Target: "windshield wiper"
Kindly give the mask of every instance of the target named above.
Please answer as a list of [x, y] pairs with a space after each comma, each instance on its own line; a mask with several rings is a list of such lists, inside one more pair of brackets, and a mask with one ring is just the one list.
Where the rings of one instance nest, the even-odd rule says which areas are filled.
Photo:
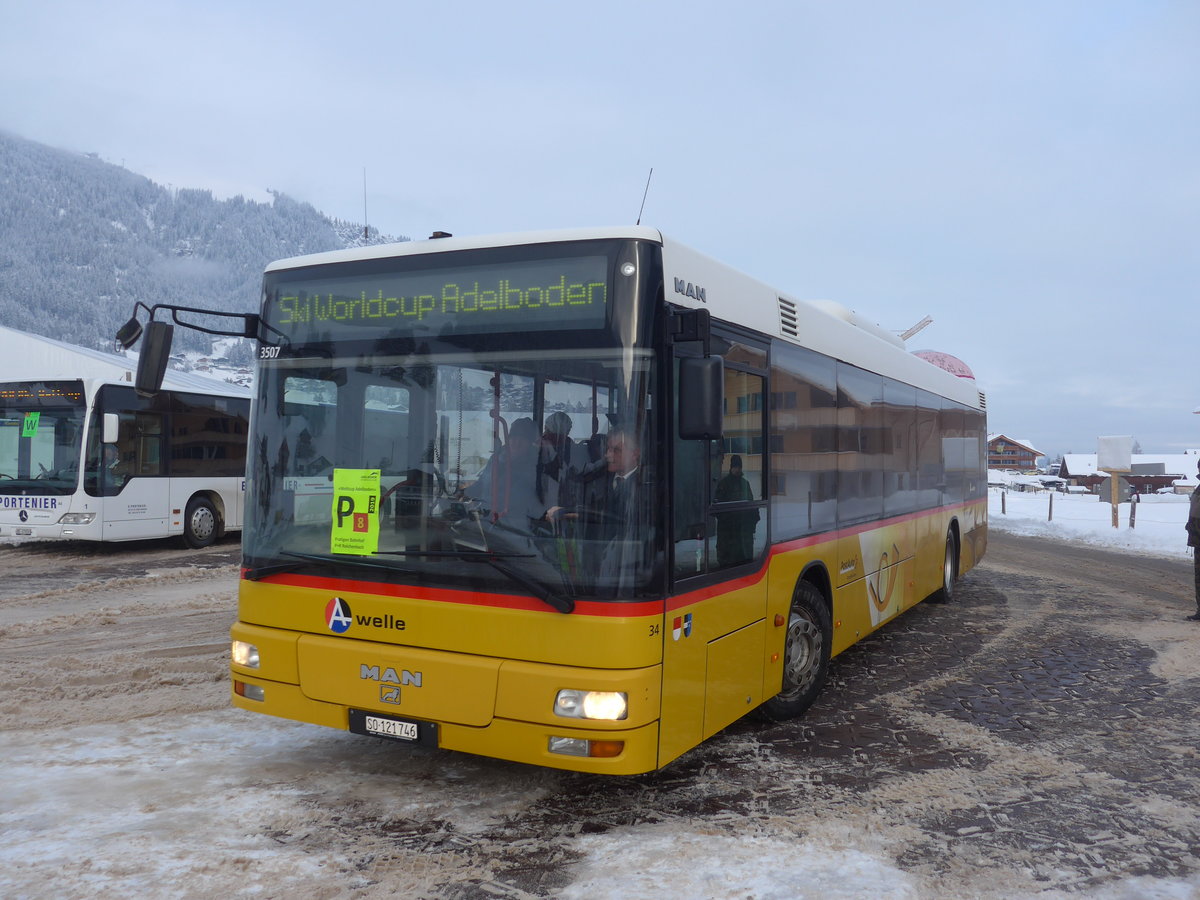
[[537, 554], [527, 553], [501, 552], [489, 550], [463, 550], [441, 551], [405, 550], [396, 551], [378, 551], [378, 555], [415, 556], [430, 558], [447, 558], [468, 559], [484, 561], [483, 557], [498, 558], [535, 558]]
[[437, 551], [407, 550], [403, 551], [381, 551], [381, 554], [441, 558], [454, 558], [466, 561], [474, 561], [487, 563], [510, 580], [561, 613], [572, 613], [575, 608], [575, 601], [571, 598], [556, 594], [534, 579], [502, 563], [503, 559], [517, 559], [536, 558], [537, 554], [531, 553], [499, 552], [491, 550], [471, 550]]
[[375, 568], [393, 572], [400, 571], [413, 574], [412, 570], [378, 562], [354, 555], [313, 554], [291, 551], [280, 551], [280, 555], [296, 558], [301, 562], [281, 563], [248, 569], [245, 574], [246, 580], [259, 580], [268, 576], [296, 570], [311, 562], [343, 564]]
[[489, 564], [497, 571], [528, 591], [536, 597], [560, 612], [568, 614], [575, 610], [575, 602], [573, 598], [556, 594], [537, 581], [505, 565], [491, 554], [486, 554], [481, 556], [465, 556], [464, 559], [476, 559]]
[[257, 581], [272, 575], [293, 571], [303, 567], [306, 563], [298, 562], [291, 562], [247, 568], [243, 570], [243, 579], [251, 581]]

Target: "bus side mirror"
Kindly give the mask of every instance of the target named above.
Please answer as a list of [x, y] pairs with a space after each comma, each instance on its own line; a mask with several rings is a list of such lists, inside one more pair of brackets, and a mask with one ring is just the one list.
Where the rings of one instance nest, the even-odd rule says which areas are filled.
[[723, 359], [718, 356], [703, 357], [685, 357], [680, 360], [679, 375], [679, 438], [686, 440], [719, 440], [723, 433]]
[[112, 444], [117, 442], [119, 438], [119, 416], [115, 413], [104, 413], [102, 421], [102, 443], [108, 444]]
[[144, 328], [135, 381], [135, 389], [138, 395], [145, 397], [153, 396], [159, 392], [165, 373], [171, 348], [174, 327], [170, 323], [150, 320]]

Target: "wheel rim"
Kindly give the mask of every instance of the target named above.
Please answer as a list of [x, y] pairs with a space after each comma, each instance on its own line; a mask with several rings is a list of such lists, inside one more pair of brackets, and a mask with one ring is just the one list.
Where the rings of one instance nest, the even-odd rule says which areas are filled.
[[944, 591], [948, 596], [952, 591], [953, 587], [955, 563], [954, 558], [954, 540], [948, 536], [944, 561], [943, 584]]
[[790, 617], [785, 647], [784, 672], [785, 689], [781, 693], [782, 698], [789, 700], [799, 696], [811, 687], [819, 670], [823, 646], [823, 638], [820, 630], [816, 623], [793, 610]]
[[215, 517], [211, 509], [202, 505], [193, 511], [190, 521], [191, 531], [195, 538], [202, 541], [207, 540], [213, 535], [215, 528]]

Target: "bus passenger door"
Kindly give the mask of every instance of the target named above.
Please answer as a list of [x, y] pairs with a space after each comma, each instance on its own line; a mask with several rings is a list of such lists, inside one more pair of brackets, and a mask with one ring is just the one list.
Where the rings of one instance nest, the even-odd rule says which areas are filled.
[[167, 534], [170, 500], [167, 482], [161, 477], [164, 473], [164, 448], [163, 415], [153, 412], [120, 412], [119, 417], [119, 435], [117, 443], [104, 445], [101, 479], [104, 502], [104, 537], [108, 540], [124, 540], [159, 537]]
[[740, 338], [713, 337], [713, 351], [725, 357], [723, 434], [721, 440], [681, 440], [678, 431], [678, 363], [676, 359], [675, 424], [673, 437], [672, 556], [674, 598], [669, 600], [665, 624], [663, 694], [660, 764], [742, 717], [762, 701], [762, 684], [766, 661], [766, 583], [764, 564], [767, 537], [765, 453], [766, 351]]

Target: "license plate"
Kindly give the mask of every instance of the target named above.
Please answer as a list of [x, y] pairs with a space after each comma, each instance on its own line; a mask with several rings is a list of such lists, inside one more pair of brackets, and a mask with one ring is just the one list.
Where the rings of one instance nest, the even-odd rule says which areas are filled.
[[34, 531], [30, 528], [21, 528], [19, 527], [15, 529], [15, 534], [19, 536], [32, 536]]
[[406, 742], [428, 744], [436, 746], [436, 726], [432, 723], [422, 723], [351, 709], [349, 720], [349, 728], [351, 732]]
[[382, 718], [368, 715], [364, 717], [364, 729], [369, 734], [377, 736], [388, 737], [409, 741], [414, 741], [418, 740], [419, 730], [417, 723]]

